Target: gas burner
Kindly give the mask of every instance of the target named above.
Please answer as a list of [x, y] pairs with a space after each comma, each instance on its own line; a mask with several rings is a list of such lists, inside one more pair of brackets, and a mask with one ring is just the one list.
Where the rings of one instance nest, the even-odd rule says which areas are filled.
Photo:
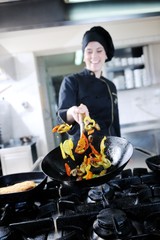
[[18, 234], [27, 238], [25, 239], [31, 238], [36, 239], [37, 236], [41, 236], [41, 238], [44, 234], [45, 238], [43, 239], [46, 239], [46, 235], [50, 232], [54, 230], [54, 224], [51, 218], [42, 218], [44, 219], [39, 219], [35, 221], [36, 220], [31, 221], [27, 221], [23, 222], [15, 223], [9, 225], [10, 229], [16, 231], [14, 232], [20, 233]]
[[23, 220], [23, 221], [29, 218], [29, 219], [33, 219], [37, 216], [38, 208], [35, 204], [31, 203], [23, 202], [25, 203], [11, 204], [7, 204], [4, 206], [2, 214], [1, 213], [0, 224], [1, 226], [6, 224], [7, 225], [13, 222], [18, 222]]
[[132, 225], [131, 221], [129, 220], [124, 212], [118, 209], [113, 209], [107, 208], [109, 209], [104, 209], [97, 215], [97, 219], [94, 221], [93, 228], [92, 237], [91, 239], [95, 240], [100, 238], [101, 239], [106, 239], [110, 240], [119, 239], [123, 239], [127, 237], [132, 235], [135, 231], [134, 227]]
[[1, 226], [0, 229], [0, 239], [12, 239], [12, 233], [8, 227]]
[[101, 185], [97, 187], [95, 187], [90, 190], [89, 189], [87, 201], [88, 203], [91, 202], [99, 202], [97, 201], [105, 202], [112, 197], [113, 197], [113, 189], [110, 185], [106, 184], [102, 184], [104, 185]]
[[144, 226], [146, 234], [147, 233], [152, 233], [160, 238], [160, 212], [155, 212], [157, 213], [153, 213], [148, 216], [147, 217], [144, 222]]
[[113, 179], [104, 184], [94, 187], [79, 188], [63, 185], [51, 180], [47, 181], [43, 189], [40, 190], [36, 196], [26, 202], [14, 202], [6, 204], [0, 202], [0, 239], [7, 240], [22, 240], [33, 239], [38, 240], [61, 239], [69, 240], [73, 239], [82, 240], [95, 240], [99, 239], [116, 240], [141, 240], [160, 239], [159, 229], [160, 221], [160, 176], [152, 172], [149, 172], [145, 169], [124, 170], [124, 171]]

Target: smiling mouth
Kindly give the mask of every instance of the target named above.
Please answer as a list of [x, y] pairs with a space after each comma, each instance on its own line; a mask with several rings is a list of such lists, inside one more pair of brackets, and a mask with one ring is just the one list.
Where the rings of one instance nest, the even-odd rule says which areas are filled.
[[91, 64], [99, 64], [101, 62], [91, 62]]

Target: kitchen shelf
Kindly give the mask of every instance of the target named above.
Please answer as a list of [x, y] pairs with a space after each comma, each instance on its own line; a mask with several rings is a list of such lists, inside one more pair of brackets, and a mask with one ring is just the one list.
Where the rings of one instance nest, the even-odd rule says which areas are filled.
[[112, 67], [108, 67], [107, 72], [121, 72], [127, 69], [135, 70], [136, 69], [142, 69], [146, 66], [143, 64], [134, 64], [130, 65], [122, 66]]
[[117, 88], [117, 90], [124, 90], [140, 88], [146, 86], [148, 86], [147, 76], [145, 58], [143, 50], [143, 46], [139, 47], [138, 47], [118, 49], [115, 51], [115, 55], [112, 60], [112, 61], [107, 63], [106, 68], [106, 70], [107, 78], [114, 82]]

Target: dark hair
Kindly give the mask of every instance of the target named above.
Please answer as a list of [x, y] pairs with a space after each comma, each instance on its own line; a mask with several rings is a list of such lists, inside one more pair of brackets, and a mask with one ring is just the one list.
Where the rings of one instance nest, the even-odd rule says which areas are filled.
[[88, 31], [84, 34], [82, 42], [82, 47], [83, 53], [86, 46], [87, 46], [89, 42], [93, 41], [97, 41], [98, 42], [104, 47], [107, 57], [106, 61], [110, 61], [114, 55], [114, 51], [115, 51], [113, 43], [112, 38], [109, 33], [109, 32], [104, 29], [105, 28], [98, 26], [94, 26], [96, 27], [93, 27]]

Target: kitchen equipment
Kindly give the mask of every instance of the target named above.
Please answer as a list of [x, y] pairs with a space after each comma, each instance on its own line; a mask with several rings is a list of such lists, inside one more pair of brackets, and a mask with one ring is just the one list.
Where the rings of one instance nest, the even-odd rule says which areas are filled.
[[149, 169], [151, 169], [151, 170], [156, 172], [160, 172], [160, 155], [154, 155], [156, 156], [152, 156], [146, 159], [146, 163]]
[[133, 227], [130, 220], [127, 218], [126, 213], [119, 209], [115, 209], [107, 208], [102, 210], [101, 210], [97, 216], [97, 219], [94, 221], [93, 226], [93, 231], [92, 235], [91, 240], [95, 240], [104, 239], [111, 240], [115, 239], [116, 236], [121, 238], [124, 239], [125, 239], [130, 236], [130, 235], [133, 231]]
[[151, 231], [154, 235], [159, 237], [160, 239], [160, 212], [158, 211], [159, 212], [152, 213], [148, 216], [147, 217], [144, 223], [144, 227], [146, 231], [146, 232], [151, 233]]
[[1, 150], [0, 148], [1, 167], [3, 176], [4, 175], [14, 174], [17, 173], [28, 172], [32, 171], [32, 168], [34, 163], [37, 159], [37, 143], [38, 141], [36, 137], [34, 139], [33, 137], [31, 142], [27, 142], [22, 144], [20, 140], [18, 139], [10, 139], [10, 143], [5, 145]]
[[133, 153], [133, 146], [126, 139], [118, 137], [107, 137], [106, 143], [106, 154], [107, 158], [111, 161], [112, 165], [107, 171], [107, 173], [103, 176], [102, 176], [88, 180], [75, 181], [77, 180], [73, 177], [70, 177], [66, 175], [64, 164], [65, 164], [66, 160], [72, 168], [75, 168], [82, 160], [83, 156], [79, 155], [76, 155], [75, 159], [77, 160], [73, 161], [71, 158], [67, 158], [67, 160], [63, 159], [61, 153], [60, 147], [58, 147], [53, 150], [47, 154], [44, 158], [42, 162], [42, 166], [41, 166], [44, 173], [54, 180], [64, 184], [73, 186], [74, 185], [82, 187], [86, 187], [99, 185], [108, 181], [114, 177], [119, 173], [122, 171], [122, 170], [127, 164], [131, 157]]
[[35, 188], [32, 189], [27, 191], [14, 193], [4, 194], [0, 194], [0, 203], [8, 203], [21, 202], [25, 201], [30, 200], [35, 197], [36, 193], [37, 195], [39, 191], [43, 189], [45, 185], [47, 180], [47, 176], [42, 172], [25, 172], [23, 173], [13, 174], [2, 176], [0, 178], [0, 187], [4, 187], [15, 184], [21, 182], [25, 181], [32, 180], [37, 184]]
[[69, 240], [77, 239], [78, 240], [96, 240], [100, 239], [123, 240], [151, 240], [149, 239], [159, 240], [160, 186], [160, 176], [148, 170], [144, 164], [144, 168], [138, 168], [122, 170], [120, 174], [106, 183], [95, 187], [87, 188], [83, 188], [79, 191], [73, 193], [72, 188], [66, 185], [58, 184], [55, 180], [47, 181], [44, 188], [40, 190], [25, 202], [15, 202], [4, 205], [0, 205], [0, 239], [10, 240], [25, 239], [48, 240], [53, 239], [58, 240], [62, 239]]
[[32, 141], [32, 136], [22, 136], [24, 137], [20, 137], [20, 140], [22, 144], [29, 143]]

